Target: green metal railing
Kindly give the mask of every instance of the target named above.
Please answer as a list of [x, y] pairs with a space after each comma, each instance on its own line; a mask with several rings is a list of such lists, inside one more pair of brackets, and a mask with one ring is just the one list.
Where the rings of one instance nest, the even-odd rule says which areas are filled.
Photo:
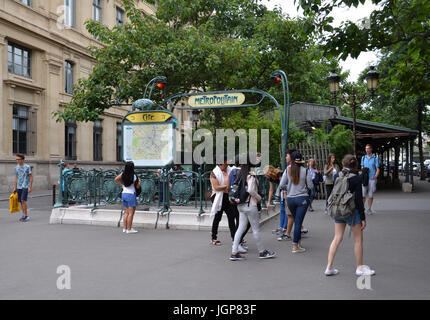
[[[198, 215], [204, 214], [206, 210], [210, 210], [211, 205], [210, 196], [212, 192], [210, 180], [210, 171], [203, 172], [203, 168], [198, 168], [198, 172], [190, 171], [174, 171], [157, 173], [157, 171], [146, 169], [136, 169], [135, 173], [140, 178], [142, 191], [138, 199], [138, 204], [158, 208], [156, 226], [161, 215], [168, 214], [167, 228], [172, 210], [171, 206], [182, 207], [193, 207], [198, 210]], [[86, 170], [81, 169], [65, 171], [60, 170], [60, 185], [58, 197], [55, 207], [67, 207], [71, 205], [84, 205], [91, 206], [93, 211], [103, 206], [121, 204], [121, 195], [122, 189], [114, 182], [115, 177], [122, 173], [122, 169], [108, 170], [100, 169]], [[263, 197], [262, 203], [263, 209], [267, 204], [269, 189], [269, 181], [264, 175], [258, 176], [259, 184], [259, 192]], [[63, 163], [59, 163], [60, 169]]]

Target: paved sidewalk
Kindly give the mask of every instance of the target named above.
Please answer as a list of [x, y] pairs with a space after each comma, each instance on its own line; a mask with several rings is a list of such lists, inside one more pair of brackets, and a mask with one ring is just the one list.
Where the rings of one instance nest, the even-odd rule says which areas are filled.
[[[48, 197], [50, 196], [52, 200], [52, 197], [53, 191], [51, 190], [40, 190], [36, 191], [32, 191], [28, 196], [29, 199], [44, 197]], [[13, 191], [6, 193], [0, 193], [0, 201], [9, 201], [9, 198], [12, 192]], [[58, 193], [58, 190], [57, 191]]]
[[[126, 235], [116, 228], [75, 225], [48, 225], [51, 199], [39, 198], [29, 202], [31, 220], [27, 223], [18, 223], [19, 215], [8, 214], [7, 202], [0, 202], [0, 255], [2, 259], [0, 266], [0, 299], [213, 299], [217, 300], [232, 299], [248, 300], [261, 299], [430, 299], [430, 279], [428, 275], [428, 266], [430, 262], [430, 182], [418, 182], [416, 192], [411, 194], [388, 190], [378, 191], [375, 196], [375, 215], [366, 217], [368, 223], [364, 237], [364, 262], [376, 270], [377, 274], [371, 278], [371, 290], [358, 290], [355, 273], [355, 261], [353, 253], [353, 239], [348, 237], [348, 229], [335, 260], [335, 267], [340, 270], [340, 275], [326, 278], [323, 274], [327, 260], [328, 248], [333, 237], [334, 225], [330, 218], [323, 213], [324, 200], [314, 203], [315, 212], [307, 214], [304, 224], [311, 232], [302, 240], [307, 252], [299, 255], [291, 253], [291, 242], [278, 242], [270, 231], [279, 225], [278, 219], [274, 219], [263, 226], [261, 232], [266, 248], [277, 251], [278, 257], [272, 260], [259, 260], [252, 234], [247, 235], [250, 250], [247, 261], [228, 261], [231, 248], [228, 231], [220, 233], [219, 238], [224, 244], [220, 247], [209, 246], [210, 233], [206, 231], [193, 231], [140, 229], [138, 234]], [[68, 265], [71, 271], [71, 290], [58, 290], [56, 285], [58, 277], [57, 268], [61, 265]]]

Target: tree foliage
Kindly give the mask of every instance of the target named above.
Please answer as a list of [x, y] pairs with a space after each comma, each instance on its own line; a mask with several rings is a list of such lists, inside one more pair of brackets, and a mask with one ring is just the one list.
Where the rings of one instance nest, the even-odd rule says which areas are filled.
[[336, 160], [341, 165], [341, 161], [345, 155], [353, 152], [353, 134], [352, 130], [348, 129], [343, 125], [335, 125], [330, 132], [327, 133], [325, 123], [320, 128], [316, 128], [312, 133], [311, 140], [318, 143], [324, 142], [328, 142], [330, 147], [330, 152], [335, 154]]
[[[313, 18], [291, 19], [278, 10], [270, 11], [257, 0], [165, 0], [161, 1], [147, 0], [146, 2], [157, 5], [156, 16], [143, 16], [135, 5], [135, 0], [122, 0], [129, 23], [111, 29], [92, 20], [86, 21], [86, 28], [103, 44], [89, 49], [97, 62], [88, 78], [79, 80], [74, 88], [72, 101], [54, 114], [58, 120], [93, 121], [119, 101], [132, 102], [143, 97], [146, 84], [154, 77], [164, 75], [168, 80], [168, 85], [164, 91], [154, 93], [153, 100], [158, 101], [179, 92], [190, 92], [193, 88], [207, 91], [258, 88], [267, 91], [280, 101], [283, 101], [282, 89], [271, 82], [270, 75], [274, 70], [283, 69], [288, 76], [291, 100], [321, 103], [330, 101], [325, 78], [332, 67], [338, 68], [338, 62], [324, 58], [323, 52], [315, 43], [319, 35], [313, 31]], [[207, 110], [200, 116], [208, 128], [266, 127], [277, 137], [281, 126], [278, 117], [274, 122], [264, 121], [257, 117], [275, 109], [272, 103], [264, 103], [253, 111], [248, 108], [237, 109]], [[300, 139], [299, 135], [291, 135], [292, 139]], [[275, 149], [274, 158], [280, 157]]]

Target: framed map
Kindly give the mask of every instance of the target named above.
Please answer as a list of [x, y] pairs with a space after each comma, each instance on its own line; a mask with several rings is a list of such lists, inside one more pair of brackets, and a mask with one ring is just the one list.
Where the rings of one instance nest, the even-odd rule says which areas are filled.
[[162, 123], [158, 122], [128, 122], [123, 124], [123, 159], [126, 163], [128, 161], [133, 161], [136, 167], [158, 168], [168, 166], [174, 162], [175, 148], [175, 132], [174, 123], [170, 121]]

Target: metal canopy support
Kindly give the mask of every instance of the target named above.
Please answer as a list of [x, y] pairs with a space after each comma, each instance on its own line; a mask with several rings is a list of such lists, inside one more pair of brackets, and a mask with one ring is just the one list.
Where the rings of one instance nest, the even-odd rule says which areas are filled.
[[409, 183], [409, 166], [410, 168], [409, 162], [410, 164], [409, 157], [409, 141], [406, 141], [405, 145], [406, 157], [406, 163], [404, 167], [405, 171], [405, 182], [408, 183]]
[[409, 168], [410, 176], [410, 181], [412, 185], [413, 190], [415, 186], [414, 186], [413, 169], [413, 151], [414, 141], [412, 138], [410, 141], [410, 164]]
[[395, 158], [394, 162], [393, 179], [393, 185], [399, 185], [399, 169], [398, 171], [399, 163], [400, 151], [400, 147], [401, 146], [397, 145], [395, 147]]

